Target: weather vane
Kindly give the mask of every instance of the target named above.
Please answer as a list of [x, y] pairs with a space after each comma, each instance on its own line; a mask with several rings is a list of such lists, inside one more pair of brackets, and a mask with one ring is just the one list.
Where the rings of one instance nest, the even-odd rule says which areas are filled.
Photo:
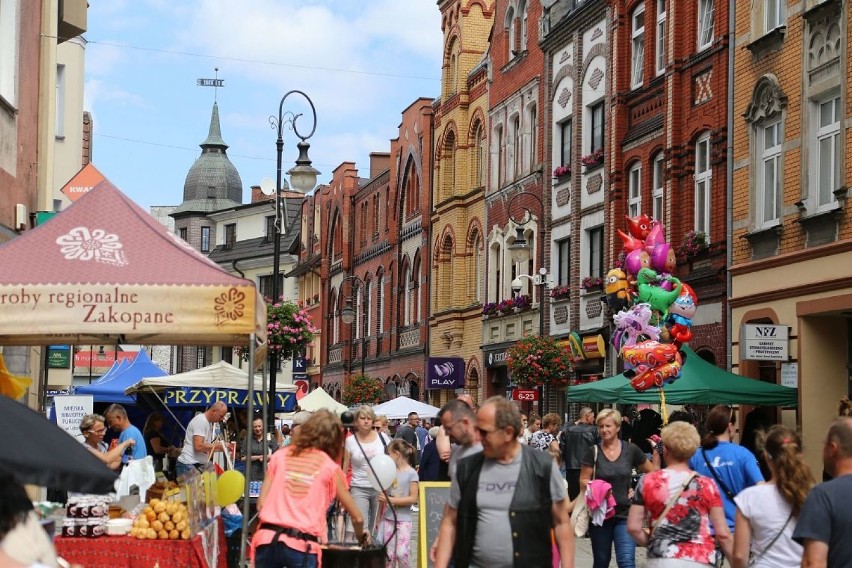
[[219, 87], [224, 87], [224, 79], [218, 79], [218, 67], [215, 68], [216, 78], [212, 79], [207, 79], [201, 78], [197, 79], [197, 86], [210, 87], [214, 87], [214, 102], [217, 102], [217, 93]]

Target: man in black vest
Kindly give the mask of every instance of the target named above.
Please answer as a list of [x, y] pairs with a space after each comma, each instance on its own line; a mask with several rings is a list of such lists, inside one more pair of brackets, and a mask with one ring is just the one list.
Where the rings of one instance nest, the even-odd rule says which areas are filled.
[[439, 534], [435, 568], [446, 568], [452, 558], [455, 568], [512, 566], [516, 568], [552, 567], [551, 527], [554, 530], [563, 568], [574, 568], [574, 540], [567, 514], [567, 498], [563, 480], [549, 453], [535, 451], [522, 445], [517, 438], [522, 429], [520, 415], [514, 403], [500, 396], [489, 398], [477, 413], [476, 426], [483, 448], [482, 452], [462, 459], [451, 485], [450, 494]]

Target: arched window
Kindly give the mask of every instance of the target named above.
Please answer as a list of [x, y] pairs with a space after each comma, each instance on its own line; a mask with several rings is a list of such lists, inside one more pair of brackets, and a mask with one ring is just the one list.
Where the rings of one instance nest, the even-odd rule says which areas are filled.
[[377, 284], [376, 317], [376, 335], [384, 333], [383, 320], [384, 322], [384, 316], [383, 312], [385, 304], [385, 294], [384, 290], [385, 288], [384, 275], [382, 274], [378, 277]]
[[363, 309], [364, 327], [364, 331], [363, 335], [369, 338], [372, 334], [373, 326], [373, 322], [371, 306], [372, 286], [372, 281], [368, 279], [365, 283], [364, 290], [364, 304]]
[[355, 322], [354, 320], [355, 331], [354, 335], [356, 339], [360, 339], [364, 334], [363, 324], [364, 304], [363, 294], [364, 290], [360, 285], [355, 292]]
[[468, 299], [481, 304], [483, 301], [483, 282], [482, 275], [484, 267], [484, 263], [482, 245], [483, 247], [482, 238], [478, 231], [474, 231], [471, 241], [471, 265], [469, 273], [473, 278], [473, 286], [468, 288], [470, 290], [469, 295], [473, 295]]
[[476, 151], [475, 162], [475, 187], [484, 187], [486, 179], [487, 156], [485, 131], [481, 122], [477, 122], [475, 129], [475, 147]]
[[403, 326], [408, 326], [411, 324], [412, 304], [412, 285], [411, 266], [406, 264], [404, 271], [404, 275], [403, 279], [404, 285], [403, 321], [402, 322]]
[[514, 8], [510, 6], [507, 9], [505, 23], [507, 38], [507, 44], [508, 50], [507, 59], [511, 60], [519, 51], [520, 44], [519, 23], [516, 21]]
[[642, 192], [641, 181], [642, 177], [641, 162], [637, 161], [629, 168], [628, 179], [628, 217], [638, 217], [642, 212]]
[[332, 290], [331, 296], [329, 304], [332, 311], [331, 315], [332, 325], [332, 338], [331, 344], [336, 344], [340, 341], [339, 336], [339, 311], [338, 298], [336, 290]]
[[631, 61], [631, 88], [637, 88], [643, 84], [644, 50], [645, 16], [645, 9], [644, 4], [640, 4], [634, 11], [631, 17], [632, 58]]
[[653, 165], [652, 210], [652, 217], [662, 222], [664, 221], [664, 155], [661, 150], [654, 157], [652, 161]]
[[455, 187], [455, 145], [456, 147], [455, 133], [451, 130], [447, 132], [443, 149], [443, 153], [440, 165], [441, 171], [441, 201], [448, 199], [454, 195]]
[[489, 300], [492, 302], [498, 302], [503, 299], [503, 294], [502, 285], [503, 281], [502, 272], [502, 261], [501, 246], [497, 243], [492, 243], [489, 253], [489, 266], [492, 268], [489, 274], [490, 282], [488, 289]]
[[421, 264], [419, 255], [419, 251], [415, 258], [412, 271], [412, 322], [415, 323], [421, 321], [420, 280], [421, 280]]

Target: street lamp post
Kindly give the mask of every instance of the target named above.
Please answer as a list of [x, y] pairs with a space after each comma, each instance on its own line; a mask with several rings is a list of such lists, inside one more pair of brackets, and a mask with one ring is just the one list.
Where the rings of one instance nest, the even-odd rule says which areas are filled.
[[515, 293], [519, 293], [523, 285], [523, 279], [528, 279], [535, 286], [539, 286], [539, 335], [543, 337], [545, 328], [544, 323], [547, 279], [548, 272], [544, 262], [545, 228], [543, 203], [535, 194], [522, 192], [513, 196], [508, 203], [508, 211], [510, 220], [517, 225], [515, 241], [507, 247], [517, 262], [529, 257], [531, 252], [529, 243], [525, 237], [523, 227], [532, 220], [532, 213], [528, 207], [522, 205], [524, 216], [518, 221], [512, 213], [512, 206], [520, 197], [531, 198], [540, 205], [541, 214], [539, 226], [540, 258], [538, 274], [534, 276], [523, 274], [517, 276], [512, 282], [512, 288]]
[[[364, 314], [356, 314], [355, 310], [352, 305], [352, 292], [351, 288], [357, 283], [359, 292], [363, 295], [364, 287], [364, 283], [362, 279], [355, 275], [345, 276], [341, 283], [341, 292], [345, 282], [350, 280], [350, 293], [346, 300], [345, 306], [341, 311], [341, 320], [348, 325], [354, 323], [356, 317]], [[362, 327], [361, 331], [360, 366], [361, 376], [365, 375], [366, 341], [365, 331]], [[364, 301], [362, 295], [362, 302]]]
[[[292, 130], [300, 140], [297, 146], [299, 153], [295, 166], [286, 173], [290, 176], [290, 187], [297, 192], [306, 193], [315, 187], [319, 171], [312, 167], [308, 152], [310, 145], [307, 141], [316, 131], [316, 112], [312, 101], [303, 91], [291, 90], [281, 98], [278, 115], [269, 117], [270, 125], [277, 130], [276, 149], [277, 153], [276, 184], [274, 188], [275, 200], [275, 235], [273, 246], [272, 303], [278, 303], [282, 292], [279, 285], [280, 273], [280, 243], [282, 234], [286, 234], [287, 214], [286, 199], [281, 198], [282, 176], [283, 130], [285, 124], [289, 124]], [[306, 135], [301, 134], [297, 127], [297, 120], [302, 114], [284, 113], [284, 101], [292, 94], [302, 95], [310, 106], [313, 120], [310, 132]], [[270, 408], [268, 409], [269, 423], [274, 426], [273, 416], [275, 411], [276, 377], [279, 363], [277, 350], [269, 349], [269, 394]]]
[[[538, 230], [540, 247], [540, 258], [538, 274], [534, 276], [525, 274], [517, 275], [510, 285], [515, 293], [520, 292], [523, 286], [523, 279], [528, 279], [532, 285], [539, 287], [539, 336], [543, 338], [545, 331], [545, 311], [547, 276], [548, 272], [544, 260], [545, 231], [544, 206], [540, 198], [532, 193], [521, 192], [514, 195], [509, 201], [507, 209], [510, 220], [516, 225], [516, 236], [513, 243], [507, 247], [516, 263], [530, 257], [531, 247], [524, 234], [523, 227], [532, 220], [532, 211], [524, 205], [520, 205], [525, 213], [519, 221], [512, 213], [512, 205], [521, 198], [530, 198], [538, 203], [541, 213]], [[539, 387], [540, 401], [540, 409], [544, 410], [544, 389]]]

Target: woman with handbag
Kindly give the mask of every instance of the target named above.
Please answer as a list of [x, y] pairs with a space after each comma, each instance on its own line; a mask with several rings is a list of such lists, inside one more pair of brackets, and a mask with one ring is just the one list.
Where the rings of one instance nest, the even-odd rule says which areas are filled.
[[578, 499], [584, 499], [587, 487], [594, 478], [609, 482], [616, 503], [614, 516], [603, 521], [602, 525], [589, 524], [589, 532], [592, 548], [594, 568], [608, 568], [612, 555], [613, 544], [619, 568], [635, 568], [635, 543], [627, 533], [627, 515], [630, 505], [632, 473], [634, 469], [646, 473], [654, 470], [654, 467], [639, 447], [632, 443], [621, 440], [619, 434], [622, 421], [620, 413], [614, 409], [604, 409], [598, 413], [596, 421], [600, 433], [601, 443], [588, 449], [583, 459], [580, 480], [580, 494]]
[[[637, 485], [627, 521], [627, 530], [638, 545], [647, 547], [647, 568], [676, 568], [715, 565], [717, 542], [730, 562], [732, 547], [732, 536], [726, 522], [719, 490], [711, 479], [699, 475], [690, 469], [688, 463], [700, 444], [700, 437], [694, 426], [685, 422], [673, 422], [661, 431], [667, 467], [644, 476]], [[711, 532], [711, 524], [716, 537]]]
[[803, 457], [801, 439], [797, 433], [781, 424], [770, 427], [763, 444], [762, 452], [771, 474], [771, 480], [767, 483], [745, 489], [734, 498], [737, 509], [735, 527], [733, 562], [734, 568], [745, 568], [749, 566], [764, 568], [797, 566], [802, 562], [803, 547], [792, 539], [799, 513], [806, 498], [815, 481], [811, 472]]

